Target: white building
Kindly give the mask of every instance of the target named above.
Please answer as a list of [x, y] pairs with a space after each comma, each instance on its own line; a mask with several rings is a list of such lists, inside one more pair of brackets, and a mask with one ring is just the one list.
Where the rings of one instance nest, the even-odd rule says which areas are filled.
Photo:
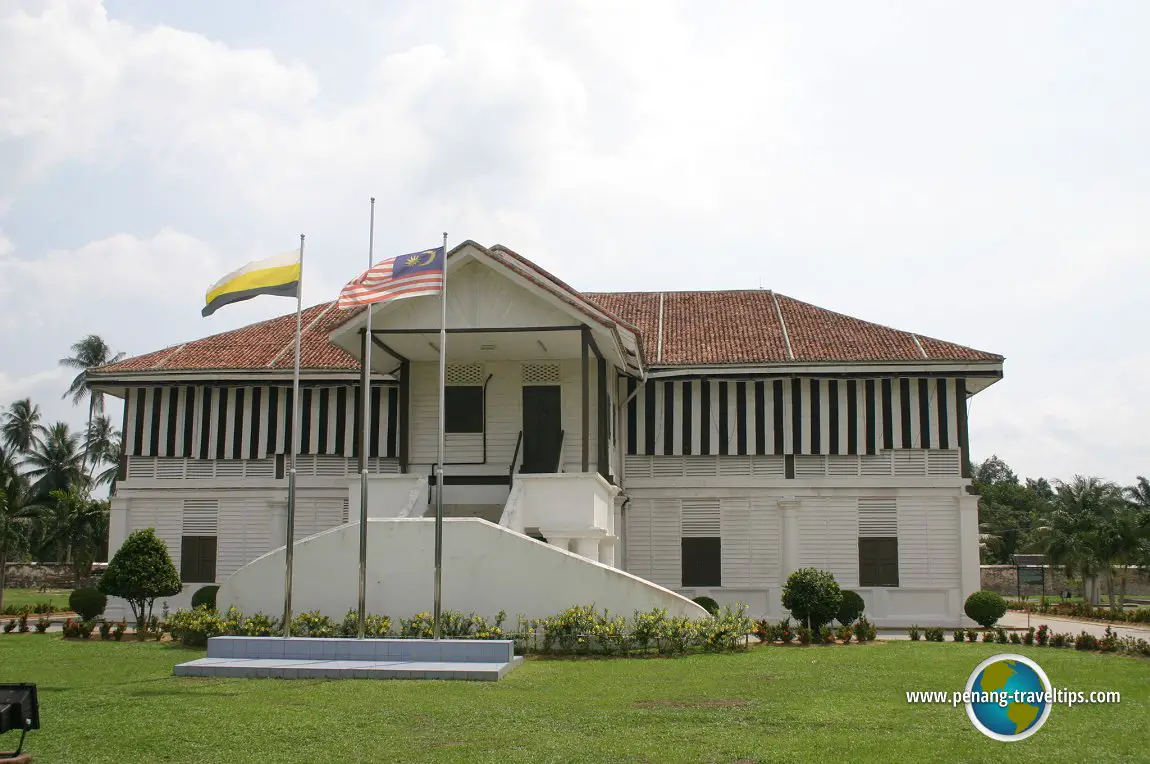
[[[468, 241], [449, 256], [446, 511], [450, 517], [479, 516], [684, 594], [748, 603], [752, 614], [779, 618], [781, 587], [790, 571], [807, 566], [831, 570], [841, 585], [860, 592], [877, 624], [961, 624], [964, 597], [979, 587], [977, 499], [968, 493], [967, 399], [1002, 377], [1003, 357], [847, 317], [770, 291], [634, 293], [580, 293], [505, 247], [486, 248]], [[124, 468], [112, 506], [111, 551], [135, 528], [152, 527], [166, 541], [187, 585], [179, 606], [203, 583], [220, 582], [247, 563], [284, 544], [295, 313], [280, 318], [128, 359], [92, 373], [96, 389], [125, 399]], [[427, 296], [374, 307], [369, 471], [373, 474], [373, 516], [397, 516], [412, 485], [421, 491], [413, 516], [426, 510], [436, 455], [439, 300]], [[360, 374], [366, 311], [340, 311], [331, 302], [304, 310], [300, 476], [295, 535], [299, 539], [358, 518]]]

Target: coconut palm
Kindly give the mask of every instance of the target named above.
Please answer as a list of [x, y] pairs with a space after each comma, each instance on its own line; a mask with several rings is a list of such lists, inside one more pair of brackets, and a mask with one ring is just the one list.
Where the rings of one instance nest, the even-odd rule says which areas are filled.
[[69, 490], [51, 490], [43, 514], [43, 535], [40, 541], [43, 546], [55, 548], [54, 558], [59, 562], [71, 564], [75, 575], [75, 586], [79, 586], [81, 578], [90, 571], [92, 564], [100, 550], [108, 529], [108, 502], [90, 499], [86, 493], [73, 488]]
[[88, 473], [89, 480], [93, 479], [96, 468], [109, 459], [109, 451], [114, 440], [119, 437], [119, 433], [113, 426], [109, 417], [100, 415], [95, 417], [88, 427], [84, 448], [85, 454], [85, 463], [90, 465]]
[[1135, 485], [1126, 487], [1124, 491], [1127, 497], [1134, 506], [1142, 510], [1150, 511], [1150, 481], [1144, 476], [1139, 475]]
[[26, 454], [43, 441], [44, 428], [40, 421], [41, 417], [40, 407], [32, 403], [29, 397], [12, 403], [3, 415], [0, 425], [0, 437], [9, 452], [9, 456], [14, 459]]
[[53, 490], [68, 490], [72, 488], [87, 490], [89, 482], [84, 470], [85, 452], [80, 448], [79, 439], [64, 422], [58, 422], [47, 428], [42, 442], [37, 444], [25, 459], [25, 476], [32, 484], [33, 491], [40, 497], [46, 496]]
[[94, 486], [109, 485], [109, 496], [116, 496], [116, 484], [119, 477], [122, 448], [122, 435], [116, 432], [114, 437], [108, 445], [104, 457], [105, 463], [110, 465], [95, 475]]
[[1054, 497], [1043, 525], [1036, 529], [1036, 535], [1053, 564], [1065, 566], [1068, 577], [1082, 577], [1084, 599], [1086, 595], [1086, 579], [1103, 574], [1107, 579], [1111, 609], [1117, 609], [1125, 601], [1115, 585], [1116, 567], [1118, 578], [1125, 582], [1127, 566], [1136, 559], [1141, 546], [1140, 535], [1143, 531], [1136, 514], [1126, 511], [1130, 508], [1123, 496], [1123, 490], [1116, 484], [1093, 477], [1076, 476], [1068, 483], [1056, 480]]
[[91, 334], [71, 346], [74, 355], [60, 360], [60, 364], [69, 368], [80, 370], [62, 397], [66, 398], [71, 397], [73, 404], [78, 405], [86, 396], [89, 401], [88, 426], [90, 427], [95, 416], [103, 413], [104, 400], [103, 393], [90, 388], [88, 374], [92, 369], [118, 361], [124, 357], [124, 353], [113, 353], [105, 341], [99, 335]]
[[21, 476], [13, 474], [0, 483], [0, 608], [2, 610], [6, 563], [10, 555], [24, 551], [27, 547], [31, 522], [38, 517], [40, 507], [27, 483]]

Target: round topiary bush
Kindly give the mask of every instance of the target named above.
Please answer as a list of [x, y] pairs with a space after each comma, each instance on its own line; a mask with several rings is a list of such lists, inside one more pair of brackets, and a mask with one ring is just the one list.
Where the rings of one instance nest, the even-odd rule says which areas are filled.
[[80, 588], [72, 591], [69, 597], [69, 607], [84, 621], [94, 620], [104, 613], [107, 603], [107, 596], [94, 588]]
[[216, 597], [219, 587], [216, 585], [210, 585], [199, 588], [192, 596], [191, 603], [193, 609], [197, 608], [201, 606], [205, 606], [214, 611], [216, 608]]
[[710, 614], [714, 615], [718, 613], [720, 609], [719, 605], [714, 599], [708, 596], [700, 596], [693, 599], [694, 602], [707, 610]]
[[854, 623], [863, 613], [865, 609], [865, 603], [860, 595], [856, 592], [848, 590], [842, 590], [842, 600], [837, 613], [836, 618], [841, 625], [848, 626]]
[[783, 591], [782, 604], [804, 627], [809, 621], [811, 629], [816, 630], [836, 618], [842, 603], [842, 593], [839, 586], [830, 572], [812, 568], [798, 569], [789, 575]]
[[1005, 599], [995, 592], [982, 590], [971, 594], [966, 600], [964, 609], [967, 616], [984, 628], [990, 628], [1005, 614], [1008, 608]]

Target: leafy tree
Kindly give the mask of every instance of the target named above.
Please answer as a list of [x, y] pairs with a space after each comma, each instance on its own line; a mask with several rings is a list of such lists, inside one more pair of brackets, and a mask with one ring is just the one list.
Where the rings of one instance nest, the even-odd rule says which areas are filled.
[[3, 416], [3, 421], [0, 425], [0, 437], [13, 458], [26, 454], [41, 443], [44, 429], [41, 423], [41, 414], [39, 406], [32, 403], [30, 397], [13, 402]]
[[1009, 564], [1013, 555], [1029, 548], [1033, 528], [1045, 513], [1053, 496], [1053, 490], [1045, 479], [1027, 480], [1025, 485], [1021, 484], [1013, 470], [996, 455], [974, 466], [972, 485], [974, 491], [979, 497], [979, 521], [981, 556], [984, 563]]
[[992, 455], [991, 457], [980, 463], [973, 464], [973, 482], [980, 485], [1018, 484], [1019, 480], [1017, 476], [1004, 461], [996, 455]]
[[175, 596], [182, 590], [180, 576], [172, 561], [165, 543], [156, 536], [153, 527], [132, 532], [113, 557], [100, 580], [97, 588], [106, 594], [122, 598], [128, 601], [137, 624], [137, 633], [143, 634], [152, 615], [155, 598]]
[[17, 475], [13, 475], [0, 484], [0, 608], [3, 608], [3, 597], [6, 562], [11, 554], [21, 552], [27, 547], [28, 527], [32, 520], [38, 516], [40, 509], [23, 478]]
[[46, 430], [45, 436], [26, 457], [25, 462], [27, 469], [25, 474], [33, 483], [33, 490], [42, 496], [46, 496], [53, 490], [68, 490], [72, 488], [87, 488], [88, 480], [84, 470], [84, 455], [77, 436], [71, 433], [67, 424], [63, 422], [58, 422]]

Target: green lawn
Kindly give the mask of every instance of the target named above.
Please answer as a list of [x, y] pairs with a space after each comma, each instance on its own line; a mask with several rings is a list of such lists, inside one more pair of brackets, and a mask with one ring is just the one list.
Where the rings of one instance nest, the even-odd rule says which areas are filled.
[[5, 588], [3, 594], [3, 608], [7, 609], [11, 605], [21, 606], [25, 605], [32, 606], [39, 603], [50, 602], [62, 609], [69, 609], [68, 601], [71, 590], [49, 590], [45, 592], [41, 592], [36, 589], [19, 589]]
[[[1150, 660], [1052, 649], [974, 644], [892, 642], [828, 647], [758, 647], [741, 654], [699, 655], [675, 659], [586, 660], [532, 659], [499, 683], [411, 681], [214, 680], [171, 677], [172, 665], [203, 653], [154, 643], [66, 642], [53, 635], [0, 635], [0, 676], [4, 682], [27, 681], [40, 685], [43, 729], [29, 735], [29, 749], [37, 761], [125, 762], [414, 761], [836, 762], [843, 761], [1144, 761], [1150, 738]], [[1043, 729], [1026, 741], [1007, 744], [989, 740], [971, 726], [962, 707], [906, 704], [906, 690], [962, 690], [969, 672], [986, 656], [1008, 650], [1025, 652], [1043, 666], [1057, 689], [1122, 691], [1120, 705], [1055, 707]], [[0, 736], [0, 749], [15, 747], [15, 735]]]

